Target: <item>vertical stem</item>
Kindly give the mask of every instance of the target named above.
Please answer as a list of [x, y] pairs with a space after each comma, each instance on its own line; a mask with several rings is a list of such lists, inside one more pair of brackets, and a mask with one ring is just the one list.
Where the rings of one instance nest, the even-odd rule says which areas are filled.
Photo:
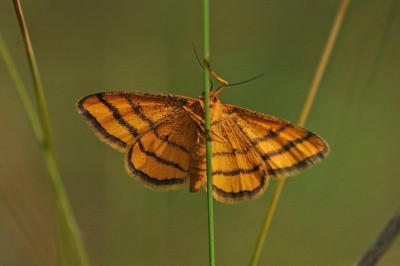
[[339, 7], [334, 23], [332, 26], [329, 36], [322, 55], [318, 66], [311, 86], [307, 97], [304, 104], [297, 124], [300, 126], [304, 126], [309, 113], [311, 109], [312, 105], [320, 83], [324, 74], [333, 49], [335, 43], [346, 13], [350, 0], [342, 0]]
[[0, 53], [10, 74], [23, 105], [25, 112], [27, 115], [34, 132], [35, 137], [39, 140], [43, 139], [43, 131], [41, 126], [40, 121], [36, 113], [35, 108], [29, 96], [25, 86], [21, 77], [18, 72], [13, 60], [4, 40], [0, 32]]
[[[59, 241], [61, 250], [60, 251], [61, 254], [67, 254], [66, 244], [69, 238], [72, 240], [72, 246], [79, 261], [80, 265], [88, 265], [88, 259], [80, 236], [79, 229], [74, 216], [64, 187], [62, 182], [60, 173], [55, 158], [55, 152], [51, 137], [51, 127], [47, 105], [41, 80], [39, 71], [24, 17], [19, 0], [13, 0], [14, 7], [24, 43], [33, 80], [37, 102], [40, 125], [38, 127], [35, 117], [31, 114], [28, 115], [34, 128], [35, 134], [41, 146], [42, 155], [44, 159], [50, 177], [57, 209], [56, 214]], [[32, 112], [32, 104], [27, 104], [28, 100], [27, 93], [23, 93], [19, 90], [20, 95], [27, 111]], [[61, 263], [67, 265], [70, 258], [63, 256]], [[14, 71], [10, 70], [11, 74]], [[16, 87], [22, 87], [20, 85]]]
[[48, 114], [47, 110], [47, 105], [42, 84], [41, 79], [36, 61], [36, 58], [34, 53], [29, 35], [20, 3], [19, 0], [13, 0], [13, 2], [19, 25], [23, 39], [31, 72], [34, 85], [35, 93], [37, 97], [37, 103], [39, 110], [39, 118], [42, 125], [44, 135], [42, 140], [43, 144], [47, 146], [52, 149], [51, 132], [50, 120]]
[[[26, 114], [31, 125], [35, 136], [38, 140], [42, 139], [43, 134], [42, 129], [33, 104], [30, 99], [22, 79], [17, 70], [10, 53], [3, 38], [0, 32], [0, 54], [2, 57], [13, 81], [20, 98]], [[36, 240], [32, 238], [24, 225], [22, 218], [18, 214], [12, 207], [7, 208], [16, 221], [22, 231], [26, 237], [30, 242], [34, 249], [38, 250], [38, 245], [35, 244]], [[0, 197], [5, 204], [6, 208], [11, 205], [7, 203], [10, 202], [5, 194], [0, 193]]]
[[[303, 127], [305, 123], [315, 98], [318, 88], [326, 69], [331, 54], [347, 10], [350, 0], [342, 0], [340, 4], [326, 44], [318, 66], [311, 86], [307, 97], [305, 101], [297, 124]], [[274, 191], [273, 198], [268, 209], [253, 255], [250, 265], [254, 266], [258, 264], [261, 252], [263, 246], [275, 211], [285, 182], [285, 177], [278, 180]]]
[[[212, 179], [212, 159], [211, 161], [212, 150], [209, 132], [210, 132], [211, 126], [210, 102], [209, 79], [209, 72], [207, 68], [204, 68], [203, 72], [204, 86], [204, 93], [205, 115], [206, 141], [206, 155], [207, 177], [207, 191], [208, 213], [208, 222], [209, 244], [209, 266], [215, 266], [214, 236], [214, 223], [213, 212]], [[209, 0], [203, 0], [203, 52], [205, 60], [209, 61]]]
[[265, 217], [264, 221], [263, 226], [260, 233], [258, 238], [256, 247], [254, 251], [252, 259], [250, 265], [252, 266], [256, 266], [258, 263], [268, 230], [269, 230], [273, 215], [277, 206], [277, 204], [279, 200], [280, 195], [284, 185], [285, 179], [283, 178], [278, 181], [275, 187], [275, 188], [272, 200], [267, 211], [266, 217]]

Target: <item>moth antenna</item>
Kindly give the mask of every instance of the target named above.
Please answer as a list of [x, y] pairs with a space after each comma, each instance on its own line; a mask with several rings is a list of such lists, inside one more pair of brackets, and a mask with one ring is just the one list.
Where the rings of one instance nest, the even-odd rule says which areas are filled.
[[195, 54], [195, 56], [199, 65], [200, 65], [201, 69], [204, 70], [204, 68], [200, 60], [195, 46], [194, 42], [192, 42], [192, 46]]
[[254, 80], [259, 78], [264, 75], [262, 74], [261, 74], [247, 80], [235, 83], [230, 83], [222, 78], [211, 69], [211, 66], [209, 61], [205, 59], [204, 62], [211, 76], [221, 83], [222, 83], [215, 91], [212, 96], [214, 98], [216, 98], [221, 91], [225, 88], [231, 86], [239, 85], [242, 84], [253, 81]]
[[257, 79], [265, 75], [263, 74], [259, 74], [261, 75], [258, 75], [254, 77], [247, 80], [235, 83], [231, 83], [226, 85], [226, 87], [231, 86], [239, 85], [247, 83]]
[[234, 86], [244, 84], [250, 82], [259, 78], [263, 76], [265, 74], [261, 74], [259, 75], [258, 75], [254, 77], [244, 81], [233, 83], [224, 83], [219, 87], [217, 89], [215, 93], [214, 92], [214, 97], [216, 97], [218, 93], [219, 93], [226, 87]]

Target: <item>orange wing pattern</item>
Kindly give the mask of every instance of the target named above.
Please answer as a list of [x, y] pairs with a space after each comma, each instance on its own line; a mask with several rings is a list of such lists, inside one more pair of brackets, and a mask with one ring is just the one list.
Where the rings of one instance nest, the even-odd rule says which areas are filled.
[[242, 200], [259, 197], [264, 192], [268, 184], [266, 166], [263, 160], [256, 150], [252, 149], [251, 145], [246, 137], [233, 119], [229, 119], [219, 125], [212, 127], [212, 131], [223, 140], [212, 140], [213, 178], [213, 196], [219, 201], [226, 203], [231, 203]]
[[106, 92], [93, 94], [83, 98], [77, 103], [77, 107], [80, 113], [85, 117], [88, 124], [92, 127], [99, 138], [103, 141], [120, 151], [124, 151], [132, 145], [136, 139], [142, 135], [161, 123], [167, 123], [174, 118], [175, 112], [179, 110], [184, 106], [188, 104], [194, 100], [188, 97], [163, 94], [158, 94], [134, 92]]
[[223, 112], [228, 116], [233, 117], [213, 127], [212, 131], [223, 140], [216, 140], [212, 141], [213, 155], [213, 193], [215, 198], [222, 202], [231, 203], [247, 199], [253, 199], [259, 197], [265, 190], [269, 181], [269, 177], [277, 177], [293, 175], [303, 169], [315, 164], [327, 156], [329, 149], [328, 144], [320, 137], [304, 129], [284, 120], [246, 109], [230, 105], [223, 105]]
[[191, 153], [193, 144], [197, 135], [196, 127], [182, 107], [192, 103], [193, 99], [185, 97], [163, 94], [156, 94], [133, 92], [104, 92], [90, 95], [80, 100], [77, 105], [79, 112], [85, 117], [88, 124], [92, 127], [99, 138], [118, 150], [126, 152], [126, 169], [133, 178], [152, 188], [165, 189], [173, 189], [179, 187], [187, 181], [189, 164], [191, 159]]
[[246, 137], [249, 144], [248, 148], [244, 150], [245, 154], [251, 150], [257, 151], [263, 160], [267, 168], [267, 175], [272, 177], [287, 176], [292, 175], [320, 161], [327, 156], [329, 150], [329, 146], [322, 138], [315, 134], [289, 122], [278, 118], [235, 106], [229, 105], [224, 105], [224, 111], [228, 114], [235, 114], [234, 121]]
[[178, 188], [188, 181], [189, 175], [189, 168], [191, 160], [192, 149], [198, 135], [196, 126], [185, 111], [181, 110], [174, 114], [174, 120], [156, 127], [138, 139], [128, 151], [126, 159], [126, 168], [133, 178], [138, 180], [147, 186], [156, 189], [166, 190]]

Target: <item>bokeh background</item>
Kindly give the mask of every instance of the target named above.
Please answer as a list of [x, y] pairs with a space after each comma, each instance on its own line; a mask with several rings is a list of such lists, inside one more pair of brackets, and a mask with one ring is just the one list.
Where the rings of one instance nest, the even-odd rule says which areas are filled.
[[[194, 55], [192, 43], [201, 51], [202, 44], [201, 1], [115, 1], [93, 0], [75, 1], [23, 0], [22, 4], [38, 61], [48, 101], [61, 173], [93, 265], [208, 265], [206, 193], [190, 194], [187, 189], [171, 192], [154, 192], [129, 178], [123, 167], [123, 156], [98, 140], [75, 110], [75, 102], [89, 93], [108, 90], [129, 90], [170, 93], [196, 97], [202, 92], [202, 74]], [[259, 265], [350, 265], [357, 261], [389, 219], [399, 209], [400, 197], [399, 159], [400, 107], [400, 2], [396, 0], [353, 0], [350, 6], [306, 127], [324, 137], [332, 148], [330, 156], [319, 165], [287, 180]], [[250, 83], [226, 89], [220, 97], [223, 102], [242, 106], [296, 122], [310, 85], [338, 7], [339, 0], [267, 1], [216, 1], [211, 2], [211, 62], [218, 74], [232, 82], [242, 81], [262, 73], [264, 77]], [[57, 262], [52, 191], [39, 148], [4, 62], [0, 59], [0, 265], [52, 265]], [[273, 181], [262, 198], [257, 200], [231, 205], [215, 203], [216, 257], [217, 265], [248, 265], [274, 186]], [[0, 30], [29, 89], [33, 92], [25, 54], [11, 1], [0, 1]], [[397, 240], [378, 265], [397, 265], [400, 261], [400, 241]]]

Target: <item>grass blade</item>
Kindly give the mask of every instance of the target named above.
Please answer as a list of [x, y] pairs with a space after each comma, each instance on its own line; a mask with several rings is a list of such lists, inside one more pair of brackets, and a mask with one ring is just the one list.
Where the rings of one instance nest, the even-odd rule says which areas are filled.
[[[342, 0], [341, 2], [332, 27], [315, 75], [307, 97], [304, 104], [297, 124], [303, 127], [305, 123], [313, 103], [321, 80], [324, 74], [331, 54], [347, 10], [350, 0]], [[282, 179], [278, 180], [274, 192], [273, 197], [268, 209], [253, 255], [250, 265], [254, 266], [258, 264], [262, 249], [274, 214], [282, 191], [284, 186], [285, 180], [283, 177]]]
[[[51, 181], [57, 208], [56, 215], [59, 233], [60, 254], [69, 254], [67, 246], [72, 243], [73, 252], [78, 258], [80, 265], [89, 265], [88, 260], [80, 235], [78, 227], [62, 182], [60, 173], [55, 158], [55, 152], [51, 136], [51, 127], [47, 105], [38, 67], [27, 28], [21, 6], [19, 0], [13, 0], [14, 7], [23, 39], [33, 80], [38, 109], [38, 116], [36, 114], [24, 86], [21, 86], [22, 82], [18, 77], [16, 69], [9, 64], [7, 65], [15, 82], [25, 108], [34, 130], [35, 134], [40, 144], [42, 153]], [[62, 256], [61, 264], [68, 264], [70, 257]]]
[[[214, 224], [213, 211], [212, 181], [212, 157], [211, 159], [212, 150], [209, 132], [211, 127], [210, 101], [209, 80], [209, 73], [208, 68], [203, 68], [204, 90], [205, 117], [206, 139], [206, 153], [207, 175], [207, 191], [208, 213], [208, 222], [209, 244], [209, 265], [214, 266], [215, 264]], [[203, 0], [203, 48], [204, 60], [209, 61], [209, 5], [209, 0]]]

